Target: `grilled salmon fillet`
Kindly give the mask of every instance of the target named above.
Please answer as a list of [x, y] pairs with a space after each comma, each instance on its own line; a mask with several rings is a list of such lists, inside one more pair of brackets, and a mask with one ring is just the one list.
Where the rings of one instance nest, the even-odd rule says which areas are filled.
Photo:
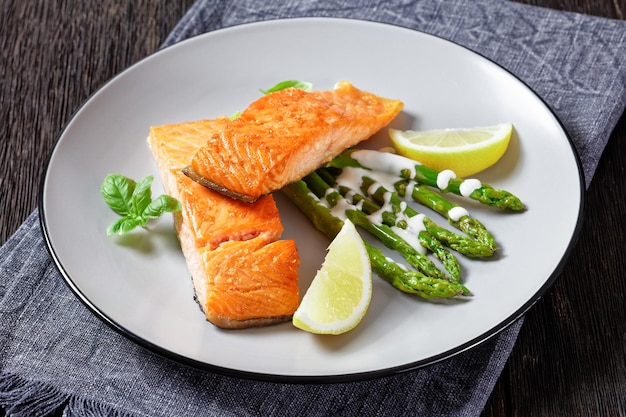
[[334, 90], [308, 92], [292, 88], [271, 93], [254, 102], [236, 119], [226, 123], [224, 128], [207, 138], [206, 143], [198, 149], [185, 173], [191, 178], [205, 186], [232, 197], [251, 202], [305, 176], [333, 158], [342, 151], [370, 137], [391, 121], [404, 108], [401, 101], [384, 98], [358, 89], [348, 82], [339, 82]]
[[166, 192], [181, 202], [182, 210], [174, 215], [175, 226], [193, 283], [196, 300], [209, 322], [221, 328], [233, 329], [262, 326], [290, 320], [300, 301], [298, 283], [299, 256], [294, 240], [280, 240], [283, 228], [275, 202], [270, 194], [251, 204], [235, 200], [202, 186], [184, 175], [181, 170], [190, 163], [194, 153], [205, 143], [206, 138], [228, 126], [229, 118], [224, 118], [166, 125], [151, 128], [148, 140]]

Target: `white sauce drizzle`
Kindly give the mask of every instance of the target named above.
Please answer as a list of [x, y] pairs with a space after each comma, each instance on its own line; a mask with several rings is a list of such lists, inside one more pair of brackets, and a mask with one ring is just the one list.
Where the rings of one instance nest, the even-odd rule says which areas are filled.
[[395, 226], [391, 227], [392, 231], [405, 241], [414, 249], [421, 254], [426, 254], [426, 248], [422, 247], [419, 243], [416, 233], [415, 235], [412, 230], [405, 229]]
[[[354, 152], [350, 155], [358, 162], [364, 166], [376, 166], [376, 172], [367, 169], [354, 167], [345, 167], [336, 179], [338, 185], [347, 187], [353, 190], [360, 190], [363, 176], [371, 178], [374, 182], [368, 187], [367, 194], [372, 195], [382, 186], [387, 190], [383, 196], [383, 203], [380, 209], [368, 215], [368, 220], [376, 224], [383, 224], [382, 213], [387, 212], [393, 212], [393, 208], [390, 202], [394, 185], [398, 180], [397, 173], [401, 170], [406, 169], [410, 171], [412, 176], [416, 175], [414, 167], [420, 163], [404, 157], [392, 154], [385, 154], [375, 151], [359, 150]], [[420, 245], [418, 235], [421, 231], [426, 230], [424, 223], [425, 215], [419, 214], [409, 218], [404, 212], [408, 205], [406, 201], [402, 201], [400, 207], [402, 211], [396, 214], [398, 220], [404, 220], [407, 225], [406, 229], [395, 226], [391, 227], [392, 231], [407, 242], [413, 249], [422, 254], [426, 254], [427, 249]], [[333, 214], [343, 220], [346, 219], [345, 210], [361, 209], [363, 203], [362, 201], [355, 205], [350, 203], [354, 194], [349, 192], [346, 197], [339, 199], [336, 205], [330, 209]], [[417, 183], [413, 181], [409, 181], [406, 195], [411, 195]], [[454, 173], [450, 170], [451, 178], [455, 177]], [[406, 267], [400, 264], [405, 269]]]
[[341, 173], [336, 179], [337, 184], [346, 186], [353, 190], [360, 190], [361, 176], [366, 176], [371, 174], [371, 172], [361, 168], [347, 167], [343, 168]]
[[353, 191], [351, 190], [347, 192], [346, 193], [344, 197], [346, 200], [351, 201], [353, 200], [354, 196], [356, 193]]
[[424, 224], [424, 221], [425, 215], [420, 213], [410, 218], [407, 217], [406, 219], [408, 226], [407, 228], [409, 229], [417, 235], [422, 231], [426, 230], [426, 228]]
[[382, 152], [367, 150], [358, 150], [351, 153], [351, 157], [365, 167], [375, 167], [377, 171], [382, 171], [387, 173], [396, 174], [403, 170], [409, 170], [411, 173], [411, 178], [415, 176], [415, 166], [420, 164], [419, 162], [402, 156], [397, 154]]
[[383, 185], [377, 182], [373, 182], [367, 190], [367, 194], [369, 195], [373, 195], [376, 191], [376, 190], [382, 186]]
[[367, 217], [372, 223], [377, 224], [382, 224], [383, 221], [382, 216], [383, 211], [382, 210], [378, 210], [368, 215], [367, 216]]
[[410, 181], [407, 185], [406, 192], [404, 198], [412, 198], [412, 196], [415, 190], [416, 185], [417, 187], [417, 182], [415, 181]]
[[482, 186], [482, 184], [480, 180], [476, 179], [465, 179], [461, 184], [459, 188], [460, 188], [460, 192], [463, 197], [469, 197], [473, 191], [474, 191]]
[[440, 172], [437, 177], [437, 185], [440, 190], [445, 190], [448, 186], [450, 180], [456, 178], [456, 174], [451, 170], [447, 169]]
[[361, 190], [361, 177], [368, 177], [376, 181], [368, 188], [367, 193], [372, 194], [381, 186], [390, 191], [394, 191], [394, 185], [399, 179], [396, 175], [375, 171], [377, 172], [355, 167], [343, 167], [341, 174], [336, 179], [337, 184], [339, 185], [348, 187], [353, 190]]
[[448, 211], [448, 217], [453, 221], [459, 221], [460, 218], [464, 216], [469, 215], [468, 211], [464, 208], [459, 206], [455, 206], [457, 207], [454, 207]]
[[356, 207], [355, 206], [349, 203], [349, 202], [342, 198], [338, 199], [337, 204], [331, 208], [329, 208], [332, 214], [337, 217], [344, 221], [348, 218], [347, 217], [345, 213], [346, 210], [354, 209]]

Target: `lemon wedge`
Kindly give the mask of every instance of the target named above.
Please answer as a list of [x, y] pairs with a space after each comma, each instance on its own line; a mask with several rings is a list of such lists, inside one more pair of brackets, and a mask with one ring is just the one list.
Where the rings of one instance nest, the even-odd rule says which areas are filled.
[[292, 322], [295, 327], [315, 334], [341, 334], [353, 329], [358, 325], [364, 316], [370, 304], [372, 291], [372, 274], [370, 262], [364, 243], [354, 225], [349, 220], [345, 220], [342, 228], [330, 244], [324, 261], [320, 269], [316, 274], [293, 317]]
[[454, 171], [457, 176], [464, 177], [475, 174], [495, 164], [504, 154], [509, 144], [513, 129], [513, 125], [509, 122], [496, 125], [481, 127], [419, 131], [389, 129], [389, 135], [393, 144], [399, 154], [415, 160], [431, 168], [441, 171], [447, 169]]

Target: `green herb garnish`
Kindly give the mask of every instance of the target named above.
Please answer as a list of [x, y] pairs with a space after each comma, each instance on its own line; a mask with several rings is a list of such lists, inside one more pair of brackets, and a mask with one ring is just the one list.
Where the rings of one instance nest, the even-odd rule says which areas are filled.
[[[266, 90], [260, 89], [258, 90], [265, 95], [282, 90], [289, 88], [294, 88], [303, 90], [308, 92], [312, 91], [312, 83], [296, 80], [289, 80], [281, 82]], [[234, 120], [240, 117], [242, 113], [240, 110], [229, 116], [229, 120]]]
[[122, 217], [110, 225], [107, 229], [107, 235], [118, 234], [122, 235], [139, 226], [146, 227], [149, 220], [157, 218], [166, 212], [173, 212], [181, 210], [180, 202], [176, 199], [164, 194], [153, 200], [151, 187], [153, 180], [153, 176], [147, 176], [138, 183], [120, 174], [110, 174], [105, 178], [101, 188], [101, 193], [105, 201], [110, 208]]
[[296, 80], [288, 80], [286, 81], [280, 82], [274, 86], [266, 90], [260, 90], [263, 94], [267, 94], [289, 88], [295, 88], [303, 90], [308, 92], [312, 90], [312, 83]]

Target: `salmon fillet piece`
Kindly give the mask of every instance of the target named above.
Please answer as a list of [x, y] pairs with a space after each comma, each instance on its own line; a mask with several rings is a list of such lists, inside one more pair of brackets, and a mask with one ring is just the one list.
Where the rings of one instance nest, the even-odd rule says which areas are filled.
[[202, 185], [243, 201], [251, 202], [305, 176], [333, 158], [346, 149], [370, 137], [393, 120], [403, 107], [402, 101], [384, 98], [358, 89], [348, 82], [337, 83], [335, 90], [306, 92], [302, 90], [290, 88], [266, 95], [251, 104], [237, 119], [227, 122], [225, 128], [207, 138], [206, 143], [197, 151], [185, 173]]
[[196, 300], [209, 322], [221, 328], [234, 329], [263, 326], [290, 320], [300, 301], [298, 283], [299, 256], [294, 240], [279, 240], [283, 230], [276, 204], [271, 194], [251, 204], [235, 200], [202, 186], [184, 175], [180, 169], [189, 164], [194, 154], [205, 142], [207, 137], [228, 125], [228, 118], [214, 119], [152, 127], [148, 140], [166, 192], [181, 202], [182, 210], [174, 215], [175, 226], [186, 262], [192, 277]]

